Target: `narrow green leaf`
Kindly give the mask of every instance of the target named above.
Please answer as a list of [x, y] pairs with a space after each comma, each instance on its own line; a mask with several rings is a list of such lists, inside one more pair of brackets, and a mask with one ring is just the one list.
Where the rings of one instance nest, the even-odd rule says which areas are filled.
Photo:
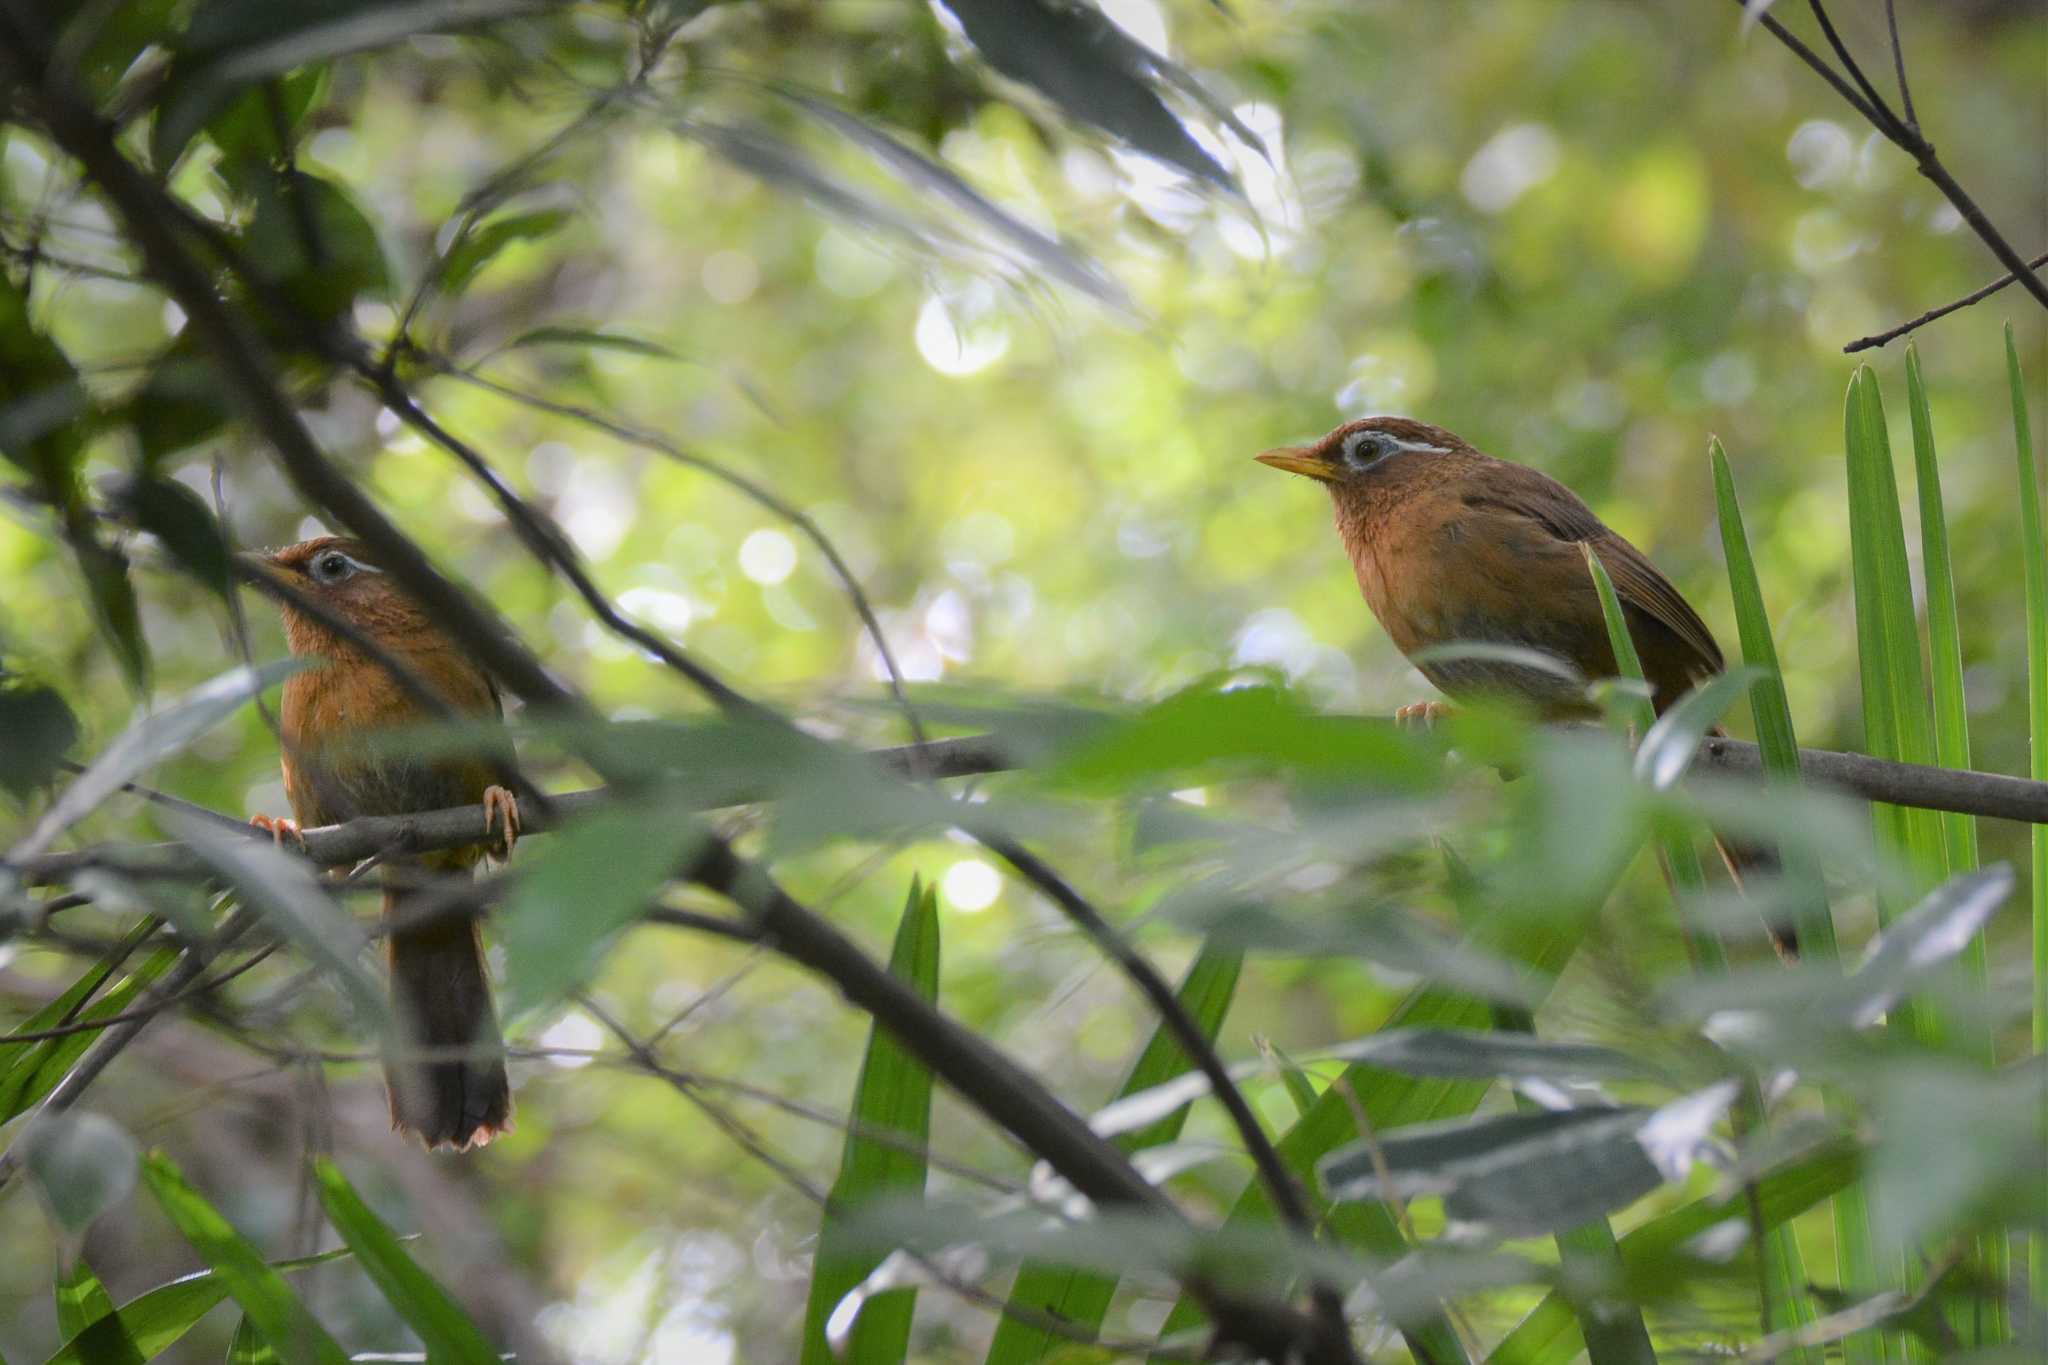
[[[1846, 433], [1853, 569], [1868, 748], [1877, 757], [1927, 765], [1935, 761], [1933, 726], [1892, 455], [1878, 380], [1866, 365], [1860, 368], [1851, 386]], [[1887, 822], [1899, 850], [1929, 886], [1947, 876], [1947, 854], [1937, 813], [1910, 808], [1889, 808]], [[1887, 915], [1898, 908], [1880, 899], [1880, 914]]]
[[55, 1305], [59, 1331], [67, 1338], [77, 1335], [96, 1321], [115, 1314], [113, 1302], [86, 1257], [81, 1254], [68, 1269], [60, 1267], [54, 1286]]
[[[2027, 647], [2030, 774], [2035, 780], [2048, 780], [2048, 533], [2043, 526], [2043, 478], [2035, 459], [2024, 380], [2010, 322], [2005, 328], [2009, 383], [2015, 430]], [[2031, 828], [2032, 1007], [2031, 1016], [2032, 1046], [2037, 1058], [2048, 1051], [2048, 826], [2037, 824]], [[2036, 1232], [2030, 1243], [2030, 1279], [2035, 1302], [2048, 1301], [2048, 1238]]]
[[[1286, 1167], [1312, 1188], [1314, 1166], [1329, 1151], [1360, 1136], [1351, 1102], [1361, 1107], [1375, 1132], [1472, 1112], [1489, 1088], [1488, 1081], [1410, 1076], [1359, 1064], [1350, 1065], [1318, 1098], [1314, 1108], [1275, 1143]], [[1501, 917], [1489, 918], [1474, 931], [1480, 947], [1532, 967], [1546, 979], [1561, 970], [1575, 951], [1586, 924], [1574, 920], [1569, 930], [1547, 917]], [[1493, 1021], [1488, 1003], [1433, 986], [1415, 992], [1394, 1011], [1385, 1026], [1484, 1029]], [[1437, 1360], [1460, 1361], [1466, 1356], [1440, 1315], [1427, 1333], [1405, 1322], [1402, 1330], [1418, 1353]], [[1240, 1192], [1223, 1225], [1227, 1228], [1275, 1221], [1275, 1213], [1263, 1185], [1253, 1180]], [[1201, 1327], [1205, 1316], [1193, 1301], [1183, 1296], [1173, 1307], [1160, 1331], [1164, 1337]], [[1374, 1235], [1383, 1236], [1394, 1228], [1384, 1205], [1338, 1206], [1378, 1210], [1383, 1219], [1369, 1225]], [[1323, 1213], [1330, 1207], [1318, 1196], [1313, 1197], [1315, 1212]], [[1401, 1245], [1396, 1231], [1392, 1245]]]
[[450, 297], [460, 295], [477, 275], [498, 255], [516, 242], [539, 239], [557, 231], [572, 218], [566, 210], [549, 209], [508, 215], [486, 221], [458, 239], [440, 261], [437, 284], [439, 289]]
[[[1750, 687], [1751, 712], [1766, 771], [1774, 784], [1796, 790], [1801, 782], [1797, 743], [1771, 625], [1739, 505], [1730, 464], [1717, 437], [1709, 443], [1716, 493], [1718, 519], [1744, 663], [1760, 671]], [[1782, 849], [1785, 881], [1796, 890], [1793, 915], [1802, 955], [1821, 961], [1835, 961], [1838, 952], [1829, 908], [1818, 867], [1802, 848]]]
[[227, 1365], [280, 1365], [280, 1359], [246, 1313], [238, 1324], [226, 1356]]
[[[173, 1280], [135, 1297], [117, 1311], [118, 1323], [110, 1324], [104, 1319], [86, 1330], [84, 1337], [74, 1337], [47, 1360], [44, 1365], [99, 1365], [103, 1357], [95, 1353], [102, 1344], [96, 1337], [111, 1326], [121, 1331], [144, 1360], [154, 1357], [175, 1343], [229, 1294], [225, 1277], [215, 1270], [204, 1270]], [[349, 1257], [349, 1249], [341, 1248], [311, 1256], [272, 1263], [274, 1270], [290, 1272]]]
[[392, 1308], [419, 1336], [430, 1358], [441, 1365], [497, 1365], [499, 1357], [470, 1318], [435, 1279], [418, 1265], [387, 1226], [361, 1199], [338, 1166], [329, 1159], [315, 1161], [314, 1172], [329, 1220]]
[[[0, 1122], [5, 1122], [40, 1102], [81, 1057], [97, 1035], [92, 1028], [16, 1046], [26, 1049], [0, 1077]], [[93, 1004], [72, 1014], [75, 1004], [56, 1008], [93, 977], [93, 972], [24, 1026], [24, 1033], [77, 1023], [89, 1025], [121, 1013], [178, 959], [178, 951], [167, 947], [154, 951], [129, 975]]]
[[520, 878], [497, 925], [507, 958], [507, 1016], [514, 1016], [550, 1004], [589, 976], [616, 935], [639, 914], [655, 891], [676, 872], [702, 833], [692, 820], [670, 803], [658, 802], [603, 811], [566, 829]]
[[[1933, 688], [1936, 757], [1941, 766], [1964, 771], [1972, 767], [1957, 602], [1930, 409], [1916, 346], [1909, 343], [1906, 352], [1906, 373], [1913, 438], [1927, 604], [1929, 650]], [[1975, 870], [1979, 861], [1976, 819], [1970, 816], [1946, 812], [1942, 817], [1951, 874]], [[1973, 969], [1979, 982], [1985, 978], [1982, 943], [1973, 950]]]
[[347, 1365], [348, 1356], [299, 1300], [283, 1278], [208, 1200], [187, 1182], [176, 1166], [159, 1151], [144, 1157], [143, 1177], [163, 1211], [186, 1239], [222, 1277], [228, 1290], [271, 1344], [289, 1365]]
[[133, 723], [61, 793], [31, 832], [9, 850], [9, 861], [19, 861], [45, 851], [63, 832], [151, 766], [178, 752], [261, 692], [308, 665], [306, 660], [290, 658], [253, 669], [237, 666]]
[[[863, 1302], [838, 1354], [827, 1340], [827, 1325], [842, 1300], [868, 1277], [883, 1257], [857, 1237], [850, 1223], [862, 1206], [879, 1198], [923, 1193], [926, 1179], [932, 1084], [931, 1072], [878, 1024], [873, 1026], [856, 1085], [840, 1172], [832, 1188], [820, 1232], [806, 1310], [801, 1360], [808, 1365], [900, 1365], [907, 1352], [916, 1292], [908, 1287], [879, 1294]], [[936, 890], [913, 880], [891, 953], [891, 970], [927, 1001], [936, 1000], [940, 966], [940, 936]], [[884, 1142], [874, 1135], [885, 1132], [896, 1134], [902, 1144]]]
[[[1648, 1222], [1618, 1240], [1618, 1248], [1625, 1274], [1638, 1283], [1654, 1286], [1673, 1273], [1672, 1258], [1681, 1256], [1687, 1243], [1716, 1226], [1748, 1218], [1747, 1197], [1740, 1191], [1728, 1196], [1701, 1199]], [[1857, 1176], [1859, 1163], [1854, 1153], [1834, 1147], [1767, 1176], [1754, 1189], [1760, 1221], [1768, 1228], [1779, 1227], [1831, 1195], [1848, 1188]], [[1488, 1358], [1490, 1365], [1568, 1365], [1584, 1347], [1578, 1323], [1564, 1295], [1554, 1290], [1497, 1345]]]
[[[1019, 1269], [1008, 1302], [1014, 1307], [1057, 1316], [1081, 1332], [1097, 1331], [1114, 1295], [1117, 1278], [1099, 1272], [1032, 1260]], [[1214, 1039], [1232, 1001], [1242, 964], [1241, 952], [1205, 947], [1190, 967], [1178, 988], [1178, 997], [1207, 1038]], [[1163, 1023], [1157, 1027], [1117, 1092], [1117, 1100], [1151, 1089], [1190, 1071], [1191, 1063]], [[1018, 1317], [1006, 1316], [998, 1323], [985, 1365], [1024, 1365], [1041, 1360], [1068, 1340]], [[1116, 1135], [1112, 1141], [1127, 1154], [1176, 1140], [1188, 1114], [1184, 1106], [1146, 1126]]]

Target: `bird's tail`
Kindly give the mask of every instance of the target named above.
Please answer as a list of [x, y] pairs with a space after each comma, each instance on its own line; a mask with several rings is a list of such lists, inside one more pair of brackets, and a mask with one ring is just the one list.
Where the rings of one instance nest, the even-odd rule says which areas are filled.
[[[501, 1040], [476, 921], [464, 915], [389, 935], [387, 944], [397, 1048], [386, 1056], [385, 1070], [393, 1128], [417, 1135], [430, 1150], [445, 1145], [461, 1150], [484, 1145], [511, 1127], [511, 1099]], [[415, 893], [392, 887], [384, 895], [386, 921], [404, 913]]]
[[[1766, 845], [1735, 840], [1716, 833], [1714, 837], [1715, 845], [1738, 888], [1746, 890], [1755, 883], [1776, 879], [1783, 868], [1776, 848]], [[1797, 961], [1799, 949], [1796, 927], [1781, 918], [1766, 914], [1766, 926], [1779, 956], [1788, 962]], [[1726, 734], [1718, 725], [1709, 733], [1718, 736]]]

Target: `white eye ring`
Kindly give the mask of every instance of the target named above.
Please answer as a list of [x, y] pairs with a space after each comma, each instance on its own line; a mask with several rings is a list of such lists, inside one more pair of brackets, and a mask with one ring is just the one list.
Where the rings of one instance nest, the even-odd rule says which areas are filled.
[[357, 573], [374, 573], [378, 571], [346, 554], [337, 550], [331, 550], [316, 557], [311, 566], [312, 576], [318, 581], [325, 583], [337, 583], [343, 581]]
[[1390, 452], [1380, 433], [1370, 430], [1355, 432], [1345, 439], [1342, 448], [1344, 462], [1358, 468], [1368, 464]]

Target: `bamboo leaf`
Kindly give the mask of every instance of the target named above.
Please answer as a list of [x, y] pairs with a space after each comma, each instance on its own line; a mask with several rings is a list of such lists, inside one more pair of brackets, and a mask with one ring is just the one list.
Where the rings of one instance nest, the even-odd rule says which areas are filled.
[[227, 1289], [281, 1357], [292, 1365], [347, 1365], [348, 1356], [306, 1308], [282, 1277], [208, 1200], [186, 1181], [176, 1166], [159, 1151], [144, 1157], [142, 1176], [169, 1220], [221, 1276]]
[[[122, 1332], [143, 1359], [153, 1358], [182, 1338], [196, 1323], [229, 1295], [226, 1278], [217, 1270], [208, 1269], [173, 1280], [137, 1296], [116, 1310], [117, 1323], [108, 1324], [106, 1318], [70, 1338], [44, 1365], [101, 1365], [105, 1358], [97, 1353], [111, 1342], [110, 1330]], [[311, 1256], [272, 1263], [272, 1269], [287, 1273], [348, 1257], [351, 1253], [345, 1247]]]
[[[926, 1184], [932, 1085], [931, 1072], [878, 1024], [872, 1027], [856, 1085], [840, 1171], [830, 1193], [819, 1237], [803, 1330], [802, 1365], [900, 1365], [906, 1356], [915, 1303], [915, 1289], [903, 1288], [852, 1299], [884, 1257], [858, 1235], [851, 1221], [876, 1200], [921, 1195]], [[940, 963], [940, 935], [936, 889], [913, 879], [891, 954], [890, 969], [928, 1002], [937, 998]], [[882, 1141], [880, 1133], [894, 1133], [901, 1143]]]
[[498, 1365], [499, 1357], [470, 1318], [439, 1283], [417, 1264], [384, 1222], [361, 1199], [336, 1163], [324, 1158], [314, 1163], [314, 1173], [328, 1218], [382, 1294], [386, 1303], [418, 1334], [432, 1360], [449, 1365]]
[[[1116, 1289], [1117, 1277], [1093, 1270], [1034, 1259], [1021, 1266], [1010, 1293], [1010, 1305], [1052, 1314], [1084, 1332], [1098, 1330]], [[1191, 965], [1178, 988], [1178, 997], [1207, 1038], [1214, 1039], [1232, 1000], [1242, 964], [1242, 954], [1219, 948], [1205, 948]], [[1118, 1100], [1153, 1089], [1191, 1071], [1191, 1063], [1163, 1023], [1157, 1027], [1117, 1092]], [[1043, 1359], [1065, 1340], [1046, 1328], [1017, 1316], [1005, 1316], [999, 1323], [985, 1360], [986, 1365], [1023, 1365]], [[1129, 1154], [1174, 1141], [1185, 1123], [1186, 1109], [1183, 1105], [1147, 1124], [1117, 1134], [1111, 1141]]]

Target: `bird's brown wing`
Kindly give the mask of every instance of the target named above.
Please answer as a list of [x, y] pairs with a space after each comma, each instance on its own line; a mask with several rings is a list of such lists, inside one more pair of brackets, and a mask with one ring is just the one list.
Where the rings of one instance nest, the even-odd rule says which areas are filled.
[[1636, 609], [1667, 629], [1684, 651], [1696, 657], [1686, 674], [1721, 672], [1724, 661], [1712, 634], [1688, 602], [1643, 553], [1604, 524], [1575, 494], [1548, 476], [1527, 467], [1500, 462], [1500, 472], [1489, 479], [1486, 491], [1466, 496], [1466, 504], [1520, 517], [1538, 524], [1560, 541], [1593, 544], [1623, 604]]

